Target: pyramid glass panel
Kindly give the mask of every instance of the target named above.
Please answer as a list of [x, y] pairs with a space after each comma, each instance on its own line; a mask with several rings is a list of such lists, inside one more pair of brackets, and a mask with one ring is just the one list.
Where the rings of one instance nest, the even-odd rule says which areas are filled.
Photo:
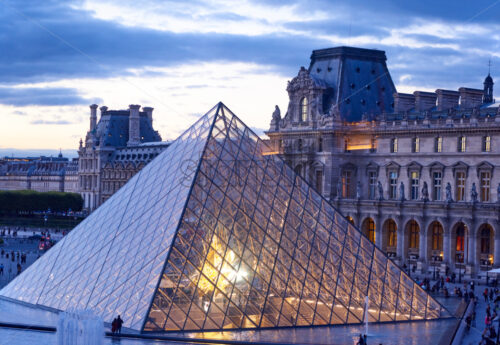
[[92, 309], [109, 322], [119, 313], [124, 317], [125, 327], [140, 331], [165, 332], [246, 329], [359, 323], [366, 317], [365, 297], [369, 299], [369, 319], [374, 322], [431, 319], [449, 316], [446, 310], [403, 272], [277, 156], [267, 154], [265, 144], [228, 109], [220, 103], [184, 133], [166, 150], [136, 175], [120, 190], [40, 259], [0, 292], [2, 296], [60, 310], [73, 308]]

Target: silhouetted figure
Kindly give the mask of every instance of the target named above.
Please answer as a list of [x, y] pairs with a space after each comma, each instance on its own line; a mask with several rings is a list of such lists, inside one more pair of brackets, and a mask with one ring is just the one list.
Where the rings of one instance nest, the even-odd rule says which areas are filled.
[[112, 325], [111, 330], [112, 334], [115, 334], [117, 331], [117, 318], [113, 318], [115, 319], [112, 322], [111, 327]]
[[117, 322], [117, 333], [120, 333], [121, 335], [121, 330], [123, 322], [123, 321], [120, 316], [119, 314], [116, 320]]

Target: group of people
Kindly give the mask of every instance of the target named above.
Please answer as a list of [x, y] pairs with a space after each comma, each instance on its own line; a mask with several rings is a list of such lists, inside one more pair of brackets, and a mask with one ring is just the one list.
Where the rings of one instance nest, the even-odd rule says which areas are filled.
[[25, 264], [26, 262], [27, 254], [23, 252], [22, 253], [18, 251], [17, 252], [11, 251], [10, 253], [5, 251], [3, 248], [0, 252], [1, 259], [2, 258], [6, 257], [4, 258], [9, 259], [9, 256], [12, 262], [16, 261], [22, 263], [20, 264]]
[[111, 326], [111, 330], [112, 334], [122, 333], [121, 332], [121, 330], [123, 322], [120, 315], [117, 316], [112, 322]]
[[[481, 335], [480, 345], [489, 345], [496, 344], [496, 340], [498, 335], [493, 321], [498, 321], [498, 314], [500, 311], [500, 296], [498, 296], [499, 292], [498, 288], [494, 287], [495, 288], [485, 288], [482, 294], [486, 305], [485, 311], [486, 315], [484, 321], [485, 327]], [[474, 293], [474, 283], [470, 282], [470, 291], [465, 291], [464, 296], [470, 298], [473, 305], [471, 310], [465, 319], [467, 333], [472, 328], [476, 328], [476, 320], [477, 316], [476, 311], [476, 307], [478, 303], [477, 297]]]

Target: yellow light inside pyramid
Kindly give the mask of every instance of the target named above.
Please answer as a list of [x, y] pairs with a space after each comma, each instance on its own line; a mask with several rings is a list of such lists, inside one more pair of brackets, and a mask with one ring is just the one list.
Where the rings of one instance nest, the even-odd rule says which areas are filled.
[[[210, 246], [208, 246], [208, 251], [205, 263], [202, 270], [203, 275], [213, 282], [217, 282], [216, 285], [220, 291], [225, 292], [228, 287], [232, 283], [240, 281], [247, 276], [247, 272], [241, 269], [239, 271], [235, 271], [231, 266], [235, 267], [236, 259], [236, 255], [231, 249], [227, 248], [226, 259], [226, 263], [224, 263], [223, 257], [218, 254], [219, 252], [223, 252], [223, 246], [217, 236], [213, 236]], [[207, 279], [200, 279], [198, 285], [199, 289], [203, 291], [206, 294], [210, 293], [214, 287]], [[219, 272], [226, 278], [219, 277]]]

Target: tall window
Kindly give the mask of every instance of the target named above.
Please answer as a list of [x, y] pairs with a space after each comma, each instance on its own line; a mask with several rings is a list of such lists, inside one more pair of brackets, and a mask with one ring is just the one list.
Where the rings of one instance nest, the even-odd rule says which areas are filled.
[[484, 226], [482, 229], [480, 234], [481, 238], [481, 254], [490, 254], [490, 229], [488, 226]]
[[418, 200], [419, 196], [419, 172], [415, 171], [413, 172], [411, 172], [411, 200]]
[[456, 200], [459, 201], [465, 201], [465, 191], [466, 177], [465, 172], [457, 172], [456, 175]]
[[397, 245], [397, 228], [396, 224], [393, 220], [389, 220], [387, 224], [388, 238], [388, 247], [396, 247]]
[[323, 180], [323, 171], [319, 170], [317, 170], [316, 173], [316, 181], [315, 179], [316, 185], [316, 190], [321, 194], [322, 194]]
[[348, 170], [342, 172], [342, 197], [345, 198], [349, 198], [351, 197], [352, 185], [352, 171]]
[[433, 200], [437, 201], [441, 200], [442, 179], [442, 172], [434, 172], [433, 175]]
[[419, 137], [414, 137], [412, 140], [412, 152], [414, 153], [418, 153], [419, 151], [420, 142], [419, 141]]
[[300, 102], [300, 111], [301, 115], [300, 118], [302, 122], [306, 122], [307, 121], [308, 105], [308, 101], [306, 97], [303, 97]]
[[302, 139], [298, 139], [298, 150], [301, 151], [302, 151], [303, 147]]
[[393, 153], [397, 153], [398, 149], [398, 140], [397, 138], [393, 138], [391, 139], [390, 148], [390, 152]]
[[484, 152], [490, 152], [491, 150], [491, 138], [488, 134], [488, 136], [483, 137], [482, 150]]
[[484, 202], [489, 202], [490, 200], [490, 191], [491, 177], [491, 173], [488, 171], [484, 171], [480, 173], [480, 200]]
[[465, 136], [461, 136], [458, 138], [457, 147], [457, 151], [460, 152], [466, 152], [466, 138]]
[[459, 252], [463, 252], [464, 250], [464, 242], [465, 230], [463, 225], [461, 225], [457, 228], [456, 239], [456, 251]]
[[374, 221], [370, 218], [368, 218], [366, 226], [367, 226], [367, 230], [366, 228], [367, 233], [366, 234], [369, 240], [373, 243], [375, 243], [375, 225]]
[[410, 230], [409, 228], [410, 235], [409, 248], [415, 249], [419, 248], [419, 227], [417, 222], [413, 220], [410, 223]]
[[323, 150], [323, 140], [324, 139], [320, 138], [318, 140], [318, 152], [322, 152]]
[[369, 199], [375, 199], [376, 195], [377, 181], [377, 175], [375, 171], [370, 171], [369, 174]]
[[397, 172], [390, 172], [389, 177], [389, 198], [392, 199], [397, 199]]
[[438, 136], [440, 137], [435, 138], [435, 152], [440, 153], [442, 152], [442, 141], [443, 143], [442, 137]]
[[435, 221], [432, 225], [432, 250], [441, 251], [443, 248], [443, 229], [440, 223], [436, 222]]

